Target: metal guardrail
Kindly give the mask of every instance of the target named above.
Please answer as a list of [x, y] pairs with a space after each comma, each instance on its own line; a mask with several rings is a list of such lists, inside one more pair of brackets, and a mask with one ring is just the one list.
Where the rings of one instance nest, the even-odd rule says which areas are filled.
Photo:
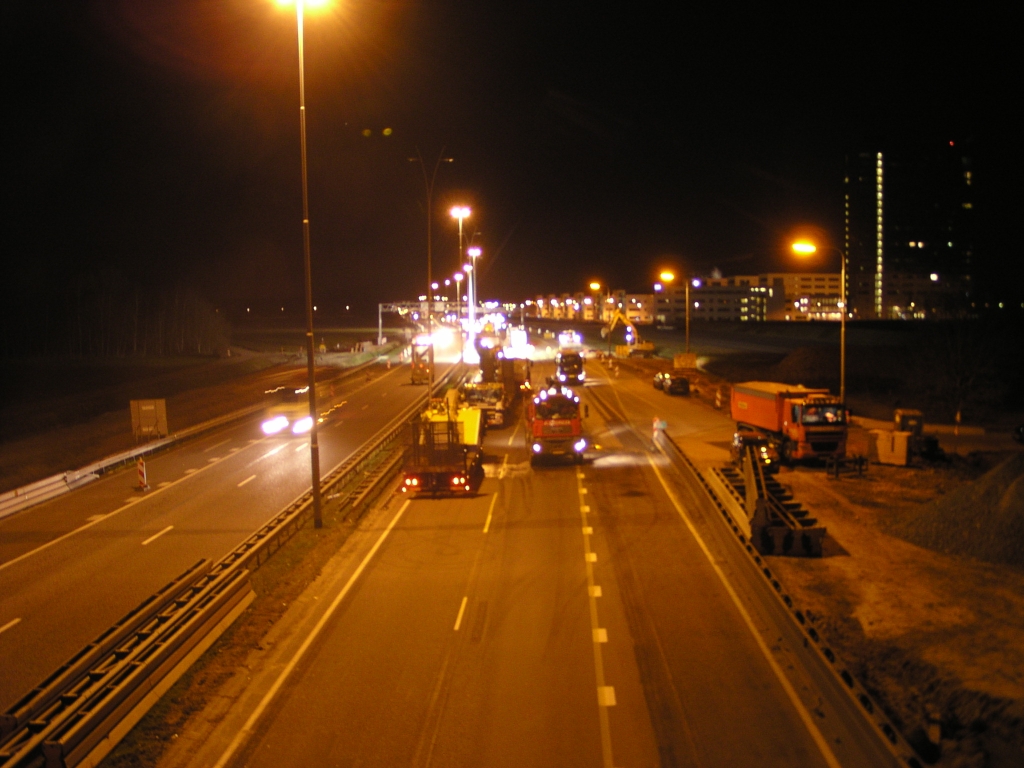
[[661, 438], [694, 481], [702, 488], [719, 513], [767, 587], [764, 591], [772, 594], [779, 611], [791, 621], [791, 626], [804, 640], [800, 647], [809, 650], [817, 668], [825, 671], [834, 691], [847, 701], [851, 712], [855, 712], [867, 722], [895, 763], [912, 768], [924, 768], [916, 753], [868, 692], [845, 666], [840, 658], [826, 643], [805, 613], [797, 607], [753, 544], [730, 514], [709, 483], [677, 443], [666, 433], [662, 433]]
[[[89, 757], [91, 763], [114, 747], [120, 738], [119, 723], [137, 721], [156, 700], [151, 694], [165, 691], [199, 654], [253, 598], [248, 575], [303, 526], [310, 515], [312, 493], [308, 490], [213, 566], [201, 561], [141, 604], [37, 686], [0, 717], [0, 767], [7, 768], [38, 767], [71, 768]], [[402, 411], [354, 454], [326, 475], [321, 484], [322, 492], [352, 480], [381, 452], [403, 436], [405, 424], [423, 405], [419, 400]], [[404, 450], [385, 459], [375, 481], [360, 483], [349, 497], [353, 501], [366, 498], [398, 463]], [[462, 367], [454, 364], [434, 385], [442, 388]]]
[[742, 498], [750, 529], [751, 541], [761, 554], [817, 556], [822, 555], [822, 544], [826, 530], [772, 477], [766, 474], [754, 446], [747, 446], [741, 455], [740, 469], [730, 466], [721, 468], [718, 473], [735, 491]]
[[[0, 494], [0, 519], [83, 486], [109, 471], [134, 462], [140, 458], [157, 452], [182, 441], [264, 410], [266, 406], [262, 403], [234, 411], [179, 431], [167, 437], [105, 458], [78, 469], [66, 471], [7, 492]], [[378, 363], [377, 357], [346, 370], [341, 379], [347, 379]]]

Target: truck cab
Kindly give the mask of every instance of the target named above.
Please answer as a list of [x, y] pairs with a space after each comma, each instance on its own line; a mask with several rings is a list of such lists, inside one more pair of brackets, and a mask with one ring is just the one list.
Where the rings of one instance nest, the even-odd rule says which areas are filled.
[[570, 458], [577, 463], [581, 462], [587, 443], [583, 435], [580, 413], [580, 397], [567, 387], [552, 386], [541, 390], [527, 403], [526, 416], [528, 428], [527, 437], [531, 452], [531, 463], [546, 457], [561, 457]]
[[584, 365], [582, 354], [577, 351], [560, 351], [556, 357], [556, 376], [558, 383], [569, 386], [576, 385], [582, 385], [585, 379]]

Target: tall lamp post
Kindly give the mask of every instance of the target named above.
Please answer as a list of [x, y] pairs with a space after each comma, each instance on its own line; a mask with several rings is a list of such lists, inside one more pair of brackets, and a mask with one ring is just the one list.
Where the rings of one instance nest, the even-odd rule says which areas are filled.
[[[298, 47], [301, 177], [303, 216], [302, 220], [306, 311], [306, 336], [309, 415], [311, 420], [310, 435], [310, 452], [314, 527], [322, 528], [322, 519], [316, 397], [312, 292], [311, 281], [310, 234], [308, 199], [306, 117], [304, 81], [304, 13], [306, 5], [317, 6], [326, 4], [325, 0], [294, 0], [296, 10]], [[277, 0], [278, 4], [286, 5], [289, 0]]]
[[[429, 179], [423, 159], [418, 149], [416, 157], [409, 158], [409, 162], [418, 162], [421, 169], [426, 192], [427, 256], [427, 334], [432, 337], [432, 324], [433, 296], [434, 285], [432, 278], [432, 217], [433, 213], [432, 200], [434, 184], [439, 167], [444, 162], [449, 163], [453, 162], [453, 158], [444, 156], [444, 148], [442, 148]], [[431, 345], [431, 359], [428, 370], [427, 404], [429, 404], [433, 388], [433, 348]]]
[[469, 290], [468, 298], [469, 302], [468, 312], [469, 318], [471, 347], [475, 349], [474, 338], [475, 340], [475, 326], [476, 310], [478, 302], [477, 290], [478, 286], [478, 278], [477, 259], [481, 256], [482, 252], [480, 247], [473, 246], [468, 249], [467, 252], [471, 259], [468, 284]]
[[[457, 263], [461, 264], [464, 256], [463, 235], [463, 222], [471, 213], [470, 207], [457, 205], [450, 208], [450, 215], [458, 221], [459, 250], [458, 261]], [[470, 325], [468, 333], [471, 347], [472, 350], [473, 332], [472, 318], [473, 320], [472, 285], [473, 277], [470, 273], [467, 278], [469, 289], [469, 307]]]
[[[846, 358], [846, 319], [847, 315], [846, 282], [846, 261], [845, 254], [838, 248], [832, 248], [828, 249], [838, 252], [841, 264], [840, 287], [840, 299], [839, 304], [841, 325], [840, 344], [840, 400], [845, 404]], [[799, 256], [810, 256], [817, 252], [817, 248], [814, 243], [804, 240], [800, 240], [791, 245], [792, 251]]]
[[459, 336], [460, 352], [460, 360], [462, 360], [464, 351], [463, 344], [462, 326], [461, 293], [461, 281], [465, 278], [462, 272], [455, 272], [454, 279], [456, 284], [457, 302], [457, 323]]

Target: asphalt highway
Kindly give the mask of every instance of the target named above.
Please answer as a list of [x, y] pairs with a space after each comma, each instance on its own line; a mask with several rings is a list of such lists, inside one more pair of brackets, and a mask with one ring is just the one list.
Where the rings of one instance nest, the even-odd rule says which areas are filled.
[[530, 466], [521, 425], [488, 434], [489, 472], [476, 497], [406, 500], [400, 496], [367, 519], [360, 542], [330, 569], [296, 618], [287, 622], [250, 686], [202, 743], [188, 746], [187, 764], [201, 766], [656, 766], [877, 766], [820, 724], [826, 717], [811, 681], [790, 669], [795, 662], [743, 588], [727, 577], [733, 567], [688, 508], [698, 502], [681, 487], [670, 463], [635, 427], [647, 413], [612, 405], [641, 383], [609, 379], [594, 365], [585, 393], [590, 437], [597, 446], [584, 465]]
[[[257, 417], [205, 435], [147, 461], [149, 492], [137, 492], [135, 470], [114, 473], [76, 491], [0, 521], [0, 709], [4, 709], [123, 615], [202, 557], [216, 561], [310, 487], [308, 438], [289, 436], [264, 437]], [[407, 405], [424, 396], [425, 389], [408, 384], [408, 366], [398, 366], [368, 382], [362, 376], [339, 386], [334, 403], [339, 404], [319, 430], [322, 474], [341, 462]]]

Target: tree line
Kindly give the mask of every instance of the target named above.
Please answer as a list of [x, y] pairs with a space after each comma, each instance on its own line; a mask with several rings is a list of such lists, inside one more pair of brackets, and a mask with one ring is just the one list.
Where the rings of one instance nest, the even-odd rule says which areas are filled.
[[44, 355], [68, 355], [76, 357], [124, 357], [136, 355], [158, 356], [218, 354], [227, 348], [231, 336], [226, 318], [194, 290], [179, 283], [163, 288], [149, 287], [128, 281], [118, 272], [104, 272], [83, 276], [45, 290], [13, 295], [0, 309], [0, 356], [11, 358]]

